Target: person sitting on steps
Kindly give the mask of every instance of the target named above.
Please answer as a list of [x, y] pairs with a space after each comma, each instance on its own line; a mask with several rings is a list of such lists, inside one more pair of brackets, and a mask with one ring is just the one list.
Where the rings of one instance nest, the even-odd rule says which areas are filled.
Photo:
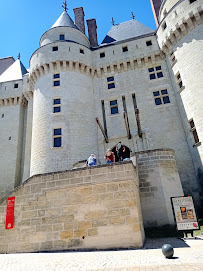
[[93, 154], [91, 154], [89, 158], [88, 158], [86, 162], [86, 166], [96, 166], [97, 164], [97, 160], [95, 155]]
[[107, 164], [115, 162], [115, 156], [113, 152], [109, 149], [107, 149], [107, 150], [104, 157], [106, 160], [106, 162]]

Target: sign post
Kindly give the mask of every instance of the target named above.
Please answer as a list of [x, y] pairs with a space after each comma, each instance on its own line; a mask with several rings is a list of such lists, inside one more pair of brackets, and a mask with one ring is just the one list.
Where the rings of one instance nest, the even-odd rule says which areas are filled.
[[15, 197], [11, 197], [7, 199], [7, 205], [6, 220], [5, 229], [12, 229], [14, 224], [14, 209], [15, 201]]
[[186, 233], [186, 237], [188, 232], [190, 232], [193, 237], [193, 230], [197, 230], [201, 228], [200, 227], [198, 221], [192, 196], [184, 197], [185, 196], [181, 197], [172, 197], [171, 200], [173, 211], [175, 221], [177, 226], [177, 230], [179, 231], [183, 231]]

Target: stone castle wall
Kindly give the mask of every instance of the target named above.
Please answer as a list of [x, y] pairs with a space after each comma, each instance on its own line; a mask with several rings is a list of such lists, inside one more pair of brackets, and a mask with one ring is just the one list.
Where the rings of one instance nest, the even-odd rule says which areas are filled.
[[140, 152], [136, 154], [137, 160], [137, 164], [139, 180], [141, 203], [142, 208], [143, 220], [145, 227], [158, 226], [168, 224], [174, 224], [174, 218], [171, 206], [171, 202], [170, 197], [183, 196], [183, 192], [177, 168], [175, 157], [175, 153], [173, 150], [165, 149], [158, 149], [154, 150], [145, 152]]
[[0, 253], [6, 253], [61, 250], [96, 249], [119, 248], [142, 247], [144, 240], [143, 220], [145, 227], [174, 224], [170, 197], [183, 195], [182, 189], [176, 165], [174, 154], [172, 150], [165, 149], [142, 152], [132, 157], [132, 161], [115, 163], [110, 165], [99, 166], [62, 172], [45, 174], [33, 176], [15, 190], [10, 196], [16, 196], [14, 228], [9, 230], [5, 230], [6, 206], [7, 202], [6, 197], [0, 204]]
[[139, 193], [139, 186], [134, 167], [131, 162], [117, 164], [77, 170], [33, 176], [10, 195], [16, 198], [14, 229], [5, 230], [6, 198], [0, 205], [0, 253], [7, 253], [24, 252], [60, 250], [89, 249], [142, 247], [144, 240], [144, 234], [140, 202]]
[[[169, 13], [165, 17], [158, 29], [157, 32], [158, 41], [161, 49], [166, 55], [168, 65], [174, 87], [174, 92], [179, 110], [185, 133], [185, 135], [192, 159], [193, 165], [190, 165], [191, 176], [186, 183], [185, 178], [181, 178], [185, 193], [189, 193], [192, 192], [196, 199], [199, 197], [198, 193], [203, 193], [202, 189], [203, 161], [203, 148], [201, 143], [203, 139], [203, 96], [202, 98], [203, 85], [202, 81], [203, 73], [201, 68], [203, 59], [203, 30], [202, 26], [203, 22], [203, 2], [199, 0], [192, 2], [184, 0], [186, 1], [179, 1]], [[195, 128], [199, 139], [199, 143], [195, 142], [192, 130], [190, 124], [191, 119], [194, 121]], [[184, 156], [184, 161], [187, 166], [186, 160], [191, 160]], [[173, 1], [166, 1], [166, 5], [171, 2]], [[163, 28], [164, 23], [166, 23], [166, 28]], [[182, 82], [182, 86], [179, 85], [180, 81]], [[199, 177], [195, 180], [195, 175]], [[162, 11], [164, 10], [164, 1]]]
[[17, 104], [17, 105], [4, 106], [4, 107], [0, 106], [0, 142], [4, 144], [0, 144], [0, 199], [14, 189], [16, 182], [19, 183], [20, 175], [19, 177], [20, 172], [20, 168], [21, 150], [19, 150], [19, 146], [22, 146], [21, 143], [22, 138], [19, 138], [19, 135], [22, 135], [22, 127], [20, 127], [22, 123], [21, 105]]

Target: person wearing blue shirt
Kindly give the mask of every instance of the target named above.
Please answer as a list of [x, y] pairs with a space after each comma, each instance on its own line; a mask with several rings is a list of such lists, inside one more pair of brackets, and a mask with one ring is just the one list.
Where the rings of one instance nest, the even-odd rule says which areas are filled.
[[97, 160], [95, 155], [93, 154], [92, 153], [88, 159], [87, 158], [86, 165], [89, 166], [96, 166], [97, 164]]

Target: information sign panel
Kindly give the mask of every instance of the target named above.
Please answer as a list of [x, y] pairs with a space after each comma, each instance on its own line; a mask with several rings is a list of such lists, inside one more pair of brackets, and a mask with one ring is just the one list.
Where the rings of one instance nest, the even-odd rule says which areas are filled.
[[11, 197], [7, 199], [7, 205], [6, 220], [5, 229], [12, 229], [14, 224], [14, 209], [15, 201], [15, 197]]
[[196, 230], [200, 229], [196, 213], [194, 205], [193, 198], [190, 196], [186, 197], [173, 197], [171, 198], [172, 206], [176, 223], [177, 225], [177, 230], [181, 231], [185, 231]]

